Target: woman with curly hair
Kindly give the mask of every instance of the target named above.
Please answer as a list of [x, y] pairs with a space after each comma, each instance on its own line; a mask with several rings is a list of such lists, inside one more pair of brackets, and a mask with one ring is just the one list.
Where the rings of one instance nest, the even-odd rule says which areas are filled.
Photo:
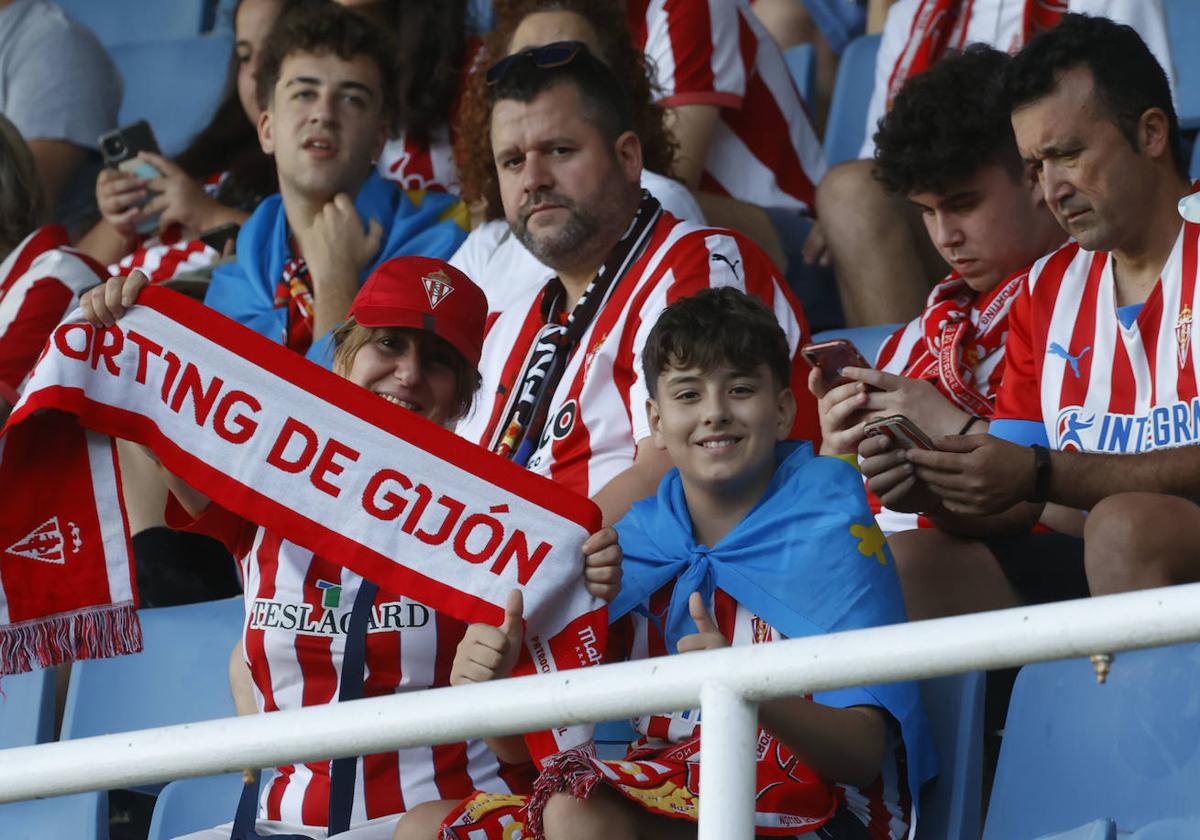
[[652, 76], [641, 52], [634, 47], [619, 4], [594, 0], [497, 0], [494, 7], [497, 20], [467, 79], [455, 128], [455, 153], [462, 197], [485, 223], [475, 228], [450, 262], [485, 288], [491, 311], [503, 310], [508, 300], [530, 286], [543, 284], [550, 272], [510, 234], [501, 204], [490, 138], [491, 108], [483, 70], [499, 59], [526, 48], [561, 41], [580, 41], [609, 67], [626, 88], [643, 154], [642, 186], [654, 195], [668, 212], [688, 221], [704, 222], [702, 212], [684, 185], [673, 179], [676, 145], [664, 122], [664, 110], [654, 103]]

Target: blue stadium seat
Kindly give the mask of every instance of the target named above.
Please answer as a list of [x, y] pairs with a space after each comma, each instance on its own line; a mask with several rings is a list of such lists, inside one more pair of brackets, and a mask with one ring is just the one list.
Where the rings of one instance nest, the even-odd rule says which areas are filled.
[[621, 719], [597, 723], [594, 737], [598, 756], [607, 760], [614, 760], [624, 758], [629, 744], [640, 737], [639, 733], [635, 730], [628, 719]]
[[806, 105], [811, 111], [813, 104], [815, 77], [815, 52], [812, 44], [800, 44], [789, 48], [784, 53], [785, 60], [794, 83], [799, 91]]
[[881, 35], [865, 35], [849, 43], [841, 58], [825, 132], [824, 149], [827, 163], [831, 166], [857, 157], [864, 140], [867, 112], [874, 85], [875, 62], [881, 39]]
[[985, 827], [984, 840], [1008, 840], [1064, 831], [1098, 818], [1112, 818], [1121, 837], [1157, 820], [1200, 816], [1200, 645], [1187, 645], [1117, 654], [1107, 683], [1099, 686], [1087, 658], [1028, 666], [1021, 670], [1013, 691]]
[[109, 840], [109, 822], [107, 792], [95, 791], [85, 793], [47, 799], [33, 800], [0, 805], [0, 836], [7, 840], [48, 840], [53, 837], [74, 840]]
[[56, 0], [69, 16], [91, 29], [105, 46], [130, 43], [193, 37], [201, 33], [205, 15], [206, 0], [91, 0]]
[[166, 840], [232, 821], [243, 787], [241, 773], [178, 780], [167, 784], [158, 795], [146, 840]]
[[968, 672], [920, 682], [921, 699], [930, 722], [939, 758], [939, 776], [923, 790], [920, 817], [917, 824], [917, 840], [950, 840], [979, 837], [981, 803], [984, 693], [985, 681], [983, 672]]
[[1200, 54], [1195, 47], [1200, 41], [1200, 5], [1194, 0], [1163, 0], [1167, 21], [1168, 36], [1176, 78], [1175, 98], [1181, 127], [1186, 130], [1200, 128]]
[[813, 336], [813, 342], [819, 342], [842, 338], [848, 339], [856, 346], [866, 359], [874, 363], [883, 344], [894, 332], [902, 326], [898, 324], [887, 324], [863, 327], [844, 328], [833, 330], [826, 330]]
[[119, 115], [120, 126], [145, 119], [151, 124], [161, 149], [168, 157], [180, 153], [196, 133], [206, 126], [220, 103], [232, 48], [232, 34], [220, 33], [152, 43], [129, 43], [110, 48], [110, 53], [124, 80], [124, 95]]
[[28, 673], [4, 677], [0, 682], [0, 749], [27, 746], [54, 740], [55, 686], [55, 668], [47, 668]]
[[139, 611], [144, 637], [144, 650], [138, 654], [99, 660], [85, 660], [74, 664], [67, 695], [61, 736], [63, 740], [232, 716], [235, 712], [228, 685], [228, 658], [242, 631], [243, 601], [238, 597], [227, 600]]
[[1190, 158], [1189, 174], [1192, 179], [1200, 178], [1200, 139], [1197, 139], [1192, 146]]

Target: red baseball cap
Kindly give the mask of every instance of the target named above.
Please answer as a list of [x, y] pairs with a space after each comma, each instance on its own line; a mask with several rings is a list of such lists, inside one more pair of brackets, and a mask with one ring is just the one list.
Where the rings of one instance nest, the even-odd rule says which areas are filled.
[[362, 326], [424, 329], [449, 342], [475, 369], [479, 365], [488, 309], [485, 293], [462, 272], [442, 260], [426, 257], [406, 256], [386, 260], [373, 271], [354, 299], [349, 312]]

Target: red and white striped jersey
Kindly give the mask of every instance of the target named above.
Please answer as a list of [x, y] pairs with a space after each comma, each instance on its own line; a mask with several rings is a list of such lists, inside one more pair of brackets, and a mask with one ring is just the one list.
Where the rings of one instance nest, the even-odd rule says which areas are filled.
[[[637, 443], [651, 435], [644, 406], [648, 395], [642, 373], [641, 354], [650, 330], [666, 305], [708, 287], [733, 286], [757, 297], [773, 309], [787, 337], [794, 361], [792, 386], [800, 407], [792, 435], [807, 439], [820, 439], [814, 401], [805, 385], [808, 369], [797, 349], [810, 339], [803, 313], [769, 258], [755, 245], [737, 233], [683, 222], [664, 211], [643, 250], [584, 333], [563, 374], [549, 404], [545, 430], [526, 466], [589, 498], [633, 463]], [[474, 409], [458, 426], [457, 433], [486, 447], [504, 420], [501, 416], [541, 328], [543, 288], [532, 288], [510, 299], [508, 309], [490, 312], [480, 367], [482, 383]]]
[[76, 304], [80, 293], [106, 279], [108, 275], [102, 266], [86, 255], [67, 247], [69, 240], [66, 229], [58, 224], [38, 229], [25, 238], [0, 264], [0, 398], [14, 404], [24, 382], [36, 362], [51, 331]]
[[744, 2], [737, 0], [629, 0], [625, 8], [634, 44], [646, 53], [662, 93], [661, 106], [714, 105], [721, 109], [700, 185], [701, 189], [727, 195], [762, 207], [812, 208], [815, 188], [825, 170], [823, 150], [779, 48]]
[[[858, 157], [865, 159], [873, 158], [875, 146], [873, 138], [878, 122], [886, 112], [889, 81], [907, 44], [921, 0], [898, 0], [889, 10], [876, 60], [874, 85], [867, 113], [864, 141]], [[1174, 91], [1175, 84], [1164, 11], [1159, 0], [1068, 0], [1067, 11], [1105, 17], [1129, 25], [1138, 32], [1167, 74]], [[1013, 54], [1023, 46], [1025, 4], [1037, 0], [970, 0], [966, 5], [969, 17], [961, 39], [948, 45], [954, 49], [962, 49], [973, 43], [982, 43]]]
[[[984, 294], [978, 295], [966, 288], [963, 293], [973, 297], [964, 308], [974, 333], [986, 331], [989, 336], [999, 337], [999, 341], [969, 342], [962, 350], [962, 378], [994, 406], [996, 392], [1002, 380], [1005, 367], [1005, 344], [1003, 336], [1007, 329], [1007, 319], [1014, 301], [1024, 287], [1024, 273], [1018, 278], [1010, 278]], [[896, 375], [927, 379], [945, 396], [953, 401], [944, 382], [930, 366], [937, 363], [935, 353], [939, 348], [931, 346], [940, 330], [938, 324], [930, 324], [927, 311], [896, 331], [881, 346], [875, 365], [879, 370]], [[933, 525], [927, 518], [885, 508], [868, 488], [868, 498], [877, 521], [885, 534]], [[928, 305], [931, 309], [938, 303], [938, 291], [942, 285], [955, 279], [957, 275], [952, 274], [930, 294]], [[986, 420], [992, 416], [990, 412], [978, 414]]]
[[1043, 424], [1050, 446], [1057, 449], [1107, 453], [1134, 453], [1200, 443], [1200, 401], [1197, 397], [1197, 343], [1192, 340], [1193, 319], [1197, 308], [1197, 255], [1200, 226], [1184, 222], [1156, 285], [1127, 329], [1118, 318], [1111, 254], [1088, 251], [1073, 242], [1033, 265], [1025, 292], [1017, 299], [1010, 317], [1005, 377], [998, 393], [995, 420], [1032, 421]]
[[[837, 785], [847, 807], [867, 826], [873, 840], [899, 840], [907, 835], [912, 802], [908, 791], [907, 774], [904, 763], [904, 747], [897, 728], [889, 735], [889, 752], [880, 775], [872, 785], [862, 788], [844, 784]], [[609, 661], [636, 660], [669, 655], [662, 624], [675, 586], [673, 580], [657, 592], [645, 603], [610, 627]], [[720, 631], [734, 647], [781, 640], [785, 637], [722, 590], [716, 589], [707, 606]], [[698, 734], [701, 721], [699, 708], [668, 714], [650, 715], [633, 719], [631, 723], [646, 746], [664, 746], [688, 740]], [[864, 704], [869, 704], [864, 693]]]
[[419, 144], [403, 132], [397, 137], [389, 139], [376, 166], [376, 171], [381, 177], [397, 183], [405, 190], [421, 190], [459, 194], [459, 183], [448, 132], [444, 127], [435, 133], [428, 145]]
[[199, 239], [182, 239], [177, 229], [148, 241], [108, 268], [108, 274], [113, 276], [126, 275], [135, 268], [146, 274], [152, 283], [162, 283], [184, 273], [202, 270], [209, 267], [221, 257], [220, 253]]
[[[260, 711], [269, 712], [337, 702], [347, 625], [362, 578], [267, 529], [253, 525], [212, 504], [197, 520], [191, 520], [173, 498], [168, 504], [168, 524], [220, 538], [241, 563], [245, 592], [244, 656], [250, 668]], [[527, 792], [529, 768], [502, 767], [482, 740], [362, 756], [358, 759], [351, 824], [403, 812], [428, 800], [465, 798], [472, 790]], [[447, 685], [454, 655], [466, 625], [440, 614], [411, 599], [382, 591], [377, 594], [368, 627], [363, 697], [379, 696]], [[259, 817], [297, 825], [325, 826], [329, 815], [329, 761], [280, 766], [263, 786]]]

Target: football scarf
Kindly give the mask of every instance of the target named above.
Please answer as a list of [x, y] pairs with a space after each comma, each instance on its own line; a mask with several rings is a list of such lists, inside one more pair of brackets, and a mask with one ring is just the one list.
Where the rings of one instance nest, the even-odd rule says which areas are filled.
[[[887, 106], [889, 111], [895, 97], [908, 79], [925, 71], [935, 64], [950, 50], [962, 50], [966, 45], [966, 33], [973, 9], [973, 0], [920, 0], [908, 38], [888, 81]], [[1013, 46], [1018, 48], [1040, 32], [1055, 27], [1068, 7], [1068, 0], [1025, 0], [1024, 7], [1021, 43]]]
[[[1028, 272], [1025, 268], [979, 297], [957, 273], [950, 275], [933, 288], [920, 321], [922, 339], [912, 360], [903, 375], [910, 378], [932, 380], [941, 392], [960, 408], [977, 417], [990, 418], [994, 412], [994, 396], [984, 396], [975, 377], [975, 369], [987, 357], [1003, 349], [1009, 309], [1024, 285]], [[972, 310], [979, 311], [977, 322], [972, 321]]]
[[[899, 584], [884, 537], [869, 510], [860, 473], [842, 459], [814, 457], [809, 443], [796, 441], [776, 445], [777, 469], [761, 501], [714, 547], [696, 544], [678, 469], [666, 474], [655, 497], [639, 501], [616, 526], [624, 554], [622, 590], [610, 607], [611, 621], [644, 605], [653, 593], [674, 581], [673, 593], [664, 615], [650, 618], [662, 622], [669, 650], [674, 652], [680, 637], [697, 632], [688, 610], [689, 593], [699, 592], [708, 603], [717, 587], [790, 639], [906, 621]], [[884, 707], [901, 725], [908, 765], [909, 789], [916, 798], [924, 782], [936, 773], [936, 759], [914, 682], [814, 693], [814, 701], [833, 706], [868, 704]]]
[[[601, 522], [594, 504], [479, 448], [178, 294], [152, 287], [115, 327], [100, 330], [71, 316], [55, 330], [0, 443], [0, 475], [13, 492], [0, 519], [0, 617], [0, 674], [70, 659], [136, 649], [128, 539], [120, 512], [119, 477], [109, 436], [146, 444], [170, 471], [227, 509], [347, 567], [369, 580], [463, 621], [501, 623], [507, 593], [516, 586], [525, 592], [526, 645], [515, 673], [545, 672], [597, 663], [606, 643], [605, 612], [583, 586], [581, 543]], [[562, 728], [530, 737], [536, 758], [589, 741], [590, 727]]]

